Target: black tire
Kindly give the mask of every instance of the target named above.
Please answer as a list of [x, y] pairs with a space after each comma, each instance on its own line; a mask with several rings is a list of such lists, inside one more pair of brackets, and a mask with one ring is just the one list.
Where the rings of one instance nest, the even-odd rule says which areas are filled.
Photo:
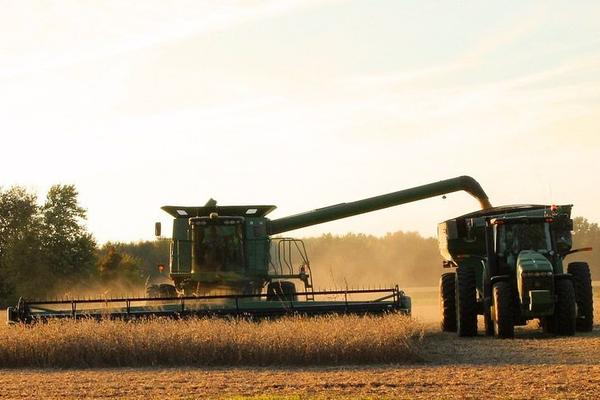
[[572, 281], [568, 279], [560, 279], [556, 281], [555, 289], [556, 287], [557, 302], [555, 308], [555, 313], [553, 319], [555, 324], [553, 328], [555, 333], [559, 335], [571, 336], [575, 334], [576, 326], [576, 307], [575, 292]]
[[297, 296], [295, 286], [293, 282], [285, 281], [274, 281], [269, 284], [267, 288], [267, 301], [297, 301]]
[[514, 322], [513, 299], [512, 289], [510, 283], [505, 281], [497, 282], [493, 287], [494, 307], [493, 325], [495, 335], [501, 338], [514, 338]]
[[146, 287], [146, 296], [150, 298], [170, 298], [178, 296], [177, 291], [175, 286], [170, 284], [160, 284], [156, 285], [150, 285]]
[[456, 303], [456, 274], [453, 272], [442, 274], [439, 285], [439, 303], [441, 315], [441, 329], [445, 332], [457, 332]]
[[484, 323], [485, 335], [488, 336], [494, 336], [495, 333], [493, 320], [491, 312], [491, 305], [484, 302]]
[[458, 266], [456, 273], [456, 296], [457, 334], [462, 337], [477, 336], [477, 309], [476, 278], [474, 269], [466, 266]]
[[593, 317], [594, 313], [593, 308], [593, 294], [590, 270], [588, 264], [584, 262], [573, 262], [568, 264], [568, 273], [572, 275], [572, 280], [575, 292], [575, 296], [577, 305], [576, 331], [587, 332], [592, 331], [594, 322]]
[[555, 333], [555, 325], [556, 325], [554, 320], [553, 317], [545, 317], [540, 320], [541, 325], [543, 329], [544, 333], [553, 334]]

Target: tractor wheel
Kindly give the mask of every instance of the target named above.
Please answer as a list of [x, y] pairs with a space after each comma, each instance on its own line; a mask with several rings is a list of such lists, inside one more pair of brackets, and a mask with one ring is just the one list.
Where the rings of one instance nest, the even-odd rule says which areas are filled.
[[544, 333], [553, 334], [555, 333], [555, 325], [556, 325], [554, 320], [553, 317], [545, 317], [539, 320], [544, 332]]
[[274, 281], [269, 284], [267, 288], [267, 301], [297, 301], [297, 298], [295, 286], [293, 282], [285, 281]]
[[576, 304], [575, 293], [572, 281], [567, 279], [559, 279], [556, 283], [557, 302], [555, 308], [555, 314], [553, 318], [555, 324], [553, 328], [555, 333], [559, 335], [571, 336], [575, 334], [576, 326]]
[[513, 298], [512, 289], [509, 282], [502, 281], [497, 283], [493, 286], [494, 308], [494, 333], [500, 338], [514, 338], [514, 323]]
[[578, 315], [576, 321], [576, 331], [588, 332], [593, 330], [593, 296], [590, 270], [588, 264], [584, 262], [573, 262], [568, 264], [568, 271], [572, 276], [572, 280], [575, 291], [575, 295], [577, 306]]
[[456, 297], [457, 329], [458, 335], [464, 337], [477, 335], [477, 311], [476, 278], [474, 268], [470, 268], [465, 266], [458, 266], [456, 274]]
[[484, 302], [484, 322], [485, 335], [488, 336], [494, 336], [495, 333], [494, 328], [494, 324], [492, 316], [491, 306], [489, 304], [485, 304], [487, 302]]
[[445, 332], [457, 332], [456, 305], [456, 274], [453, 272], [441, 274], [439, 288], [439, 301], [441, 316], [441, 329]]

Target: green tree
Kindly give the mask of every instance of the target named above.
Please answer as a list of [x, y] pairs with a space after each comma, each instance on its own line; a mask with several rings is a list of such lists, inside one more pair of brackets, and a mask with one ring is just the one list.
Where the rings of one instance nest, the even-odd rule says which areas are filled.
[[39, 251], [39, 209], [36, 203], [37, 197], [21, 187], [16, 186], [5, 190], [0, 189], [0, 304], [15, 300], [14, 297], [24, 291], [26, 296], [31, 293], [29, 276], [35, 277], [40, 276], [41, 263]]
[[141, 263], [143, 262], [139, 259], [118, 249], [117, 246], [110, 243], [108, 243], [100, 250], [105, 254], [99, 258], [97, 266], [101, 280], [105, 284], [117, 283], [132, 286], [141, 285], [143, 282]]
[[78, 203], [78, 193], [74, 185], [54, 185], [49, 190], [44, 204], [41, 209], [42, 225], [42, 242], [45, 259], [55, 279], [55, 285], [62, 290], [72, 285], [91, 278], [95, 271], [95, 250], [96, 244], [91, 234], [87, 232], [85, 225], [86, 212]]
[[586, 261], [590, 266], [593, 280], [600, 280], [600, 226], [596, 223], [589, 222], [586, 218], [580, 217], [574, 218], [573, 243], [573, 249], [588, 247], [592, 247], [592, 251], [588, 252], [575, 253], [567, 258], [567, 262], [578, 261]]

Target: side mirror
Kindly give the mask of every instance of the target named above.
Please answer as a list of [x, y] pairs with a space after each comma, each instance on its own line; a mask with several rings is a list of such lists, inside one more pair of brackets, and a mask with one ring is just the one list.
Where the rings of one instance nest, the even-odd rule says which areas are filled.
[[159, 237], [160, 235], [161, 237], [161, 222], [156, 222], [155, 225], [155, 236]]

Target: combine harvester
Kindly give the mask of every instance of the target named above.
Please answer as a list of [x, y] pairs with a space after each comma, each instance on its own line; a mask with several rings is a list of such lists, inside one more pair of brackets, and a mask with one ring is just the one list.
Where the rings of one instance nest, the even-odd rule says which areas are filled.
[[[478, 199], [482, 209], [491, 208], [487, 195], [472, 177], [462, 176], [455, 178], [353, 202], [339, 204], [273, 220], [266, 217], [276, 207], [267, 205], [219, 206], [212, 198], [205, 206], [197, 207], [166, 206], [162, 208], [173, 217], [173, 231], [171, 244], [169, 276], [149, 282], [146, 296], [111, 299], [67, 299], [47, 301], [20, 300], [17, 306], [7, 309], [9, 322], [31, 322], [53, 318], [81, 318], [167, 316], [207, 315], [265, 317], [296, 313], [311, 315], [335, 313], [383, 313], [393, 311], [410, 314], [411, 308], [410, 298], [396, 286], [384, 289], [362, 290], [314, 291], [310, 265], [302, 241], [290, 238], [271, 237], [285, 232], [458, 191], [466, 191]], [[160, 235], [161, 227], [157, 222], [155, 234]], [[296, 285], [302, 285], [304, 290], [298, 291]]]
[[442, 316], [441, 326], [444, 331], [457, 332], [459, 336], [475, 336], [477, 332], [477, 315], [483, 315], [486, 335], [508, 338], [513, 337], [515, 325], [525, 325], [528, 320], [539, 319], [545, 332], [572, 336], [576, 331], [591, 331], [593, 327], [593, 301], [590, 271], [588, 264], [583, 262], [569, 262], [565, 272], [565, 258], [574, 253], [591, 250], [591, 248], [572, 249], [572, 236], [573, 222], [570, 216], [572, 206], [521, 205], [491, 208], [461, 216], [439, 224], [438, 233], [440, 252], [445, 259], [443, 267], [456, 268], [456, 272], [443, 273], [440, 282], [440, 304]]

